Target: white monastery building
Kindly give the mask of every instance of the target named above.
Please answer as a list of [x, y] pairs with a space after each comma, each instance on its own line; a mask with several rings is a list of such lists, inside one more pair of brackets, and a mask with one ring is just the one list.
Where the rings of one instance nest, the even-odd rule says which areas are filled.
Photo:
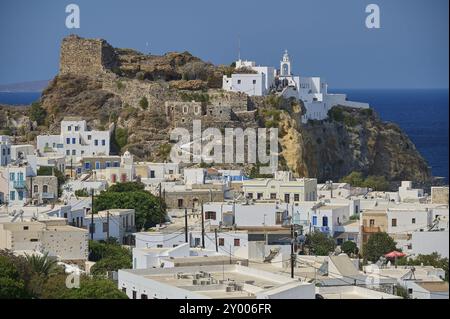
[[276, 71], [274, 67], [261, 66], [257, 66], [254, 61], [240, 60], [236, 61], [236, 69], [238, 72], [231, 75], [231, 77], [224, 75], [222, 88], [227, 91], [246, 93], [250, 96], [265, 96], [273, 92], [286, 98], [293, 98], [301, 100], [304, 104], [307, 112], [302, 117], [303, 122], [310, 120], [322, 120], [328, 118], [328, 111], [334, 106], [338, 105], [356, 108], [369, 108], [369, 104], [358, 102], [348, 101], [346, 94], [332, 94], [328, 93], [328, 84], [319, 77], [306, 77], [296, 76], [292, 74], [292, 66], [290, 57], [286, 49], [280, 62], [280, 69]]

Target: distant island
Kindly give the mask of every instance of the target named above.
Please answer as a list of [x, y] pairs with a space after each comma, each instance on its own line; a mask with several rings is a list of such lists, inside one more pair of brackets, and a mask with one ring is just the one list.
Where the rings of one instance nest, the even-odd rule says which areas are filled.
[[42, 80], [38, 81], [33, 81], [18, 83], [6, 84], [0, 85], [0, 92], [14, 93], [27, 92], [42, 92], [48, 85], [50, 81], [51, 80]]

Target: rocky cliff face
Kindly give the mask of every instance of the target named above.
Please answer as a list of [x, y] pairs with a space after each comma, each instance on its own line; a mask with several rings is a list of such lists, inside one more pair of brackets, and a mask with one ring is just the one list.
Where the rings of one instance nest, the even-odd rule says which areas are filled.
[[391, 180], [398, 181], [403, 180], [426, 181], [430, 179], [430, 173], [427, 163], [418, 152], [412, 142], [400, 129], [396, 124], [382, 122], [372, 110], [361, 110], [342, 107], [336, 107], [331, 110], [336, 115], [327, 121], [313, 122], [297, 127], [292, 124], [292, 119], [287, 115], [282, 125], [286, 126], [287, 133], [282, 139], [282, 143], [286, 160], [290, 167], [295, 167], [299, 174], [305, 176], [317, 176], [319, 180], [331, 179], [336, 180], [354, 171], [359, 171], [366, 175], [375, 175], [384, 176]]
[[[60, 71], [42, 94], [41, 105], [48, 112], [44, 125], [38, 126], [26, 117], [26, 112], [13, 112], [8, 108], [0, 106], [0, 130], [13, 127], [18, 136], [29, 136], [23, 140], [30, 140], [34, 133], [58, 133], [60, 120], [65, 116], [78, 115], [84, 117], [92, 128], [104, 129], [113, 123], [116, 128], [115, 150], [129, 150], [139, 159], [161, 161], [166, 159], [170, 150], [169, 133], [174, 123], [167, 115], [167, 103], [183, 102], [192, 107], [199, 104], [189, 102], [195, 101], [201, 103], [205, 126], [226, 127], [278, 127], [280, 131], [281, 168], [289, 168], [299, 176], [318, 177], [320, 181], [328, 179], [336, 180], [352, 171], [360, 171], [365, 174], [382, 175], [391, 180], [411, 179], [417, 181], [428, 181], [431, 175], [426, 163], [407, 136], [394, 124], [384, 123], [370, 110], [360, 110], [338, 107], [334, 108], [330, 120], [305, 124], [299, 122], [304, 109], [303, 104], [273, 96], [249, 98], [244, 94], [220, 91], [222, 75], [230, 71], [228, 67], [214, 65], [204, 62], [188, 53], [169, 53], [162, 56], [147, 55], [128, 49], [115, 49], [103, 40], [82, 39], [76, 36], [70, 36], [63, 40], [61, 52]], [[180, 114], [177, 119], [185, 118], [189, 122], [196, 114]]]

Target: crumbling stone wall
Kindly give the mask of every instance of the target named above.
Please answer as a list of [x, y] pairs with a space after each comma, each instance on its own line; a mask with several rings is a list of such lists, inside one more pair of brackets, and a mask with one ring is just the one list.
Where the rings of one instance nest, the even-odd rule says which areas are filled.
[[61, 47], [60, 60], [60, 74], [72, 74], [95, 75], [102, 73], [107, 69], [113, 69], [118, 67], [117, 57], [114, 48], [108, 44], [105, 40], [99, 39], [84, 39], [75, 35], [71, 35], [63, 39]]

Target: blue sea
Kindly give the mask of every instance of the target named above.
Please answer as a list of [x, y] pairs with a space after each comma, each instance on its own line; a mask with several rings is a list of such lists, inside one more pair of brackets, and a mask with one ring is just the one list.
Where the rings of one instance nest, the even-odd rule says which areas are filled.
[[[333, 90], [333, 93], [346, 93], [349, 100], [368, 102], [380, 116], [382, 120], [394, 122], [402, 128], [414, 143], [419, 151], [431, 167], [434, 176], [444, 177], [448, 182], [449, 172], [449, 154], [448, 150], [449, 144], [449, 92], [447, 89], [425, 90], [401, 90], [397, 89], [393, 90], [377, 89], [340, 89], [338, 90]], [[32, 103], [40, 98], [40, 93], [33, 92], [25, 93], [4, 93], [0, 92], [0, 103], [19, 105]]]
[[41, 93], [39, 92], [0, 92], [0, 104], [21, 105], [25, 105], [30, 104], [40, 99]]

